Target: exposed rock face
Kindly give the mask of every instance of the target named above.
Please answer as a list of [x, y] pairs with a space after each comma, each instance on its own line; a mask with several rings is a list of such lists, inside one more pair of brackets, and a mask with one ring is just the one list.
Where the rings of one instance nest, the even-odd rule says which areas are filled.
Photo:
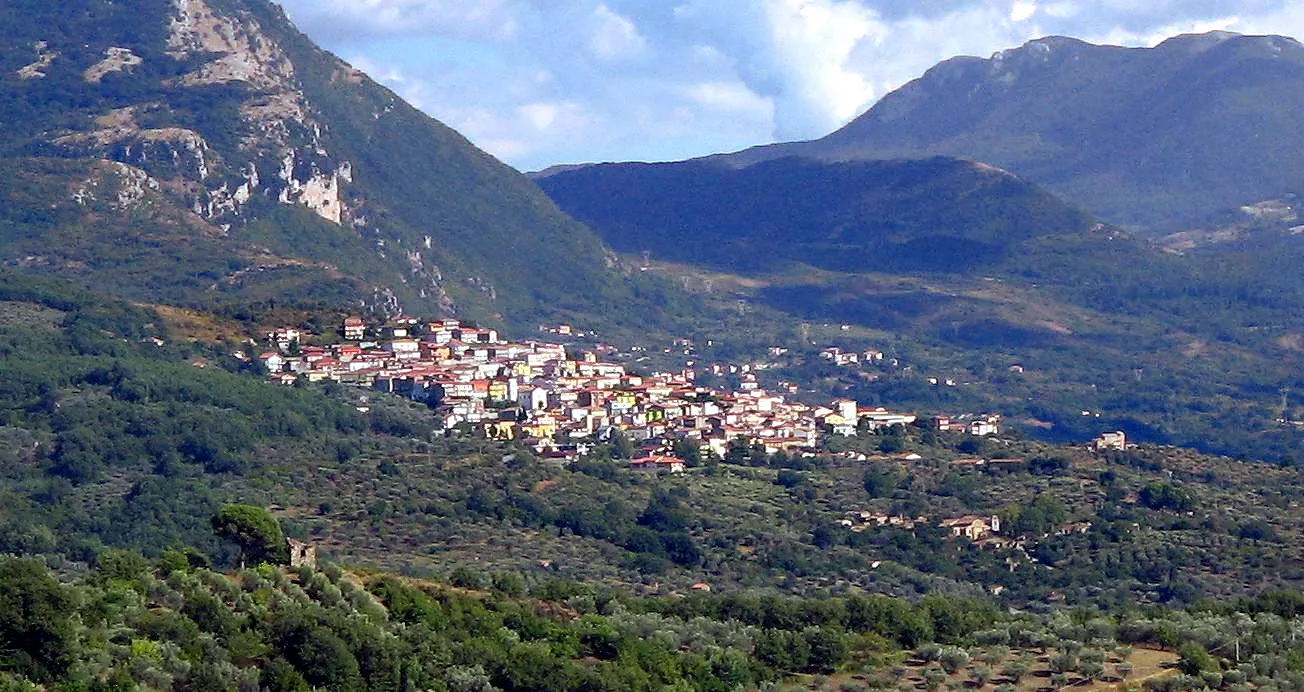
[[150, 192], [160, 190], [159, 182], [140, 169], [120, 162], [105, 162], [71, 194], [72, 201], [82, 207], [91, 207], [101, 203], [119, 211], [127, 211], [139, 208], [146, 200]]
[[143, 59], [136, 55], [129, 48], [112, 47], [106, 50], [105, 58], [88, 69], [83, 73], [83, 77], [86, 82], [96, 84], [100, 83], [106, 75], [116, 72], [127, 71], [136, 66], [143, 64]]
[[37, 60], [17, 70], [15, 74], [21, 79], [26, 80], [44, 78], [47, 70], [58, 56], [58, 52], [48, 50], [48, 43], [44, 41], [37, 41], [33, 46], [37, 54]]
[[[208, 203], [202, 209], [210, 219], [237, 213], [258, 192], [260, 181], [268, 178], [280, 188], [268, 191], [285, 204], [302, 204], [330, 222], [341, 225], [345, 214], [338, 176], [320, 170], [335, 167], [328, 152], [320, 142], [321, 125], [310, 116], [302, 91], [298, 88], [294, 65], [280, 45], [263, 33], [257, 20], [247, 17], [237, 18], [219, 15], [203, 0], [176, 0], [176, 14], [170, 23], [169, 54], [179, 60], [198, 55], [217, 56], [177, 80], [180, 87], [199, 87], [238, 82], [250, 87], [250, 95], [239, 108], [248, 130], [241, 137], [240, 148], [254, 159], [240, 164], [242, 182], [229, 181], [207, 191]], [[280, 174], [274, 177], [259, 175], [259, 165], [278, 161]], [[304, 163], [307, 169], [301, 171], [297, 163]]]
[[[323, 124], [306, 97], [289, 53], [263, 26], [248, 7], [223, 5], [220, 10], [207, 0], [172, 0], [162, 53], [120, 45], [101, 48], [98, 61], [87, 58], [80, 77], [89, 85], [98, 85], [117, 73], [134, 74], [146, 61], [141, 55], [185, 65], [179, 76], [175, 66], [160, 67], [162, 98], [109, 109], [91, 118], [89, 127], [49, 132], [45, 141], [65, 156], [116, 161], [123, 184], [113, 186], [96, 176], [73, 193], [81, 206], [102, 199], [108, 186], [120, 190], [115, 208], [127, 209], [143, 200], [143, 191], [163, 189], [183, 197], [182, 206], [202, 218], [210, 228], [228, 228], [259, 198], [305, 207], [321, 218], [363, 236], [376, 236], [375, 251], [383, 257], [384, 245], [377, 230], [369, 227], [366, 217], [352, 214], [346, 188], [356, 182], [352, 164], [331, 154]], [[184, 124], [177, 116], [174, 94], [184, 103], [192, 103], [187, 93], [199, 93], [202, 104], [214, 94], [239, 94], [237, 130], [218, 133]], [[31, 43], [37, 59], [13, 73], [21, 80], [43, 79], [60, 54], [45, 41]], [[381, 292], [374, 303], [383, 309], [399, 309], [393, 292]], [[334, 72], [357, 84], [365, 76], [340, 62]]]
[[292, 87], [295, 68], [282, 49], [263, 34], [257, 22], [251, 19], [240, 20], [216, 14], [204, 0], [175, 0], [177, 11], [171, 22], [171, 34], [168, 39], [168, 54], [179, 61], [193, 56], [210, 54], [218, 56], [178, 80], [184, 86], [198, 86], [240, 81], [258, 89], [286, 89]]

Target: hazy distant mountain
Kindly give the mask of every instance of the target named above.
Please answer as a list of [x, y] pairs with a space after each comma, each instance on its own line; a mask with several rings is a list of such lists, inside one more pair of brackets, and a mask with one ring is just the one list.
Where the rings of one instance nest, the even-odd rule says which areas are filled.
[[1112, 222], [1143, 226], [1179, 225], [1220, 211], [1304, 190], [1304, 78], [1304, 46], [1290, 38], [1216, 33], [1175, 37], [1150, 50], [1102, 46], [1062, 37], [1043, 38], [985, 59], [962, 57], [947, 60], [885, 98], [850, 124], [820, 140], [757, 148], [722, 157], [736, 165], [795, 154], [830, 159], [944, 155], [991, 162], [1045, 186]]
[[0, 183], [0, 263], [58, 275], [137, 299], [209, 305], [305, 301], [391, 312], [451, 313], [499, 322], [524, 323], [542, 315], [618, 314], [632, 293], [630, 281], [593, 233], [560, 212], [532, 183], [340, 60], [316, 47], [266, 0], [14, 0], [0, 4]]

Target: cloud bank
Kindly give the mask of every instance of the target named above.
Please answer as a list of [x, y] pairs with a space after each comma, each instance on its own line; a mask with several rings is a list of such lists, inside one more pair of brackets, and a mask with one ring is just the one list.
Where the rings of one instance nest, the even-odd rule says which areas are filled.
[[1279, 0], [957, 0], [489, 0], [281, 0], [289, 16], [311, 37], [509, 164], [528, 171], [562, 163], [610, 160], [675, 160], [771, 142], [820, 137], [852, 119], [885, 94], [919, 75], [937, 62], [958, 55], [985, 56], [1049, 34], [1068, 35], [1092, 42], [1134, 46], [1153, 45], [1173, 34], [1219, 30], [1304, 36], [1304, 3]]

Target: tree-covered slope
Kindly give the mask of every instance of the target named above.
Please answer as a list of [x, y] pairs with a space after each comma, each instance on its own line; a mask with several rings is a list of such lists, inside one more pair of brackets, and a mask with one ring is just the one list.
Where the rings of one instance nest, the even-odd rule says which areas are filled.
[[1094, 221], [1049, 194], [1005, 172], [986, 166], [941, 157], [924, 160], [824, 163], [798, 158], [774, 160], [739, 169], [704, 160], [669, 164], [604, 164], [557, 172], [541, 178], [539, 183], [565, 211], [589, 224], [611, 246], [627, 252], [648, 251], [652, 257], [743, 271], [772, 270], [794, 262], [848, 272], [937, 271], [967, 273], [995, 265], [1015, 254], [1028, 241], [1045, 236], [1087, 234]]
[[52, 273], [138, 299], [200, 305], [276, 300], [466, 316], [500, 324], [531, 326], [543, 317], [617, 321], [631, 303], [647, 312], [668, 299], [664, 290], [625, 273], [592, 233], [560, 212], [532, 183], [310, 41], [292, 26], [277, 7], [263, 0], [151, 1], [128, 5], [100, 0], [48, 3], [23, 0], [0, 6], [0, 119], [8, 124], [0, 138], [0, 259], [8, 266]]
[[230, 574], [214, 571], [178, 549], [153, 562], [122, 550], [101, 555], [91, 570], [53, 572], [39, 561], [0, 558], [0, 637], [14, 643], [0, 651], [0, 687], [23, 692], [42, 689], [325, 690], [553, 691], [596, 690], [877, 689], [953, 686], [1031, 692], [1049, 683], [1058, 686], [1146, 685], [1148, 689], [1244, 689], [1251, 679], [1256, 686], [1298, 686], [1302, 594], [1286, 591], [1174, 612], [1099, 612], [1089, 609], [1005, 613], [982, 601], [934, 596], [915, 604], [863, 592], [808, 600], [762, 594], [702, 595], [676, 599], [631, 599], [584, 584], [557, 582], [536, 585], [527, 593], [516, 575], [498, 574], [491, 588], [347, 571], [336, 565], [287, 569], [268, 564]]

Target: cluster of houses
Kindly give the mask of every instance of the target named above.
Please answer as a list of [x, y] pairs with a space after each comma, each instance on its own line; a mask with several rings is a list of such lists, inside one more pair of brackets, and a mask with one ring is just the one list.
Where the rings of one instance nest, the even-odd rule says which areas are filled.
[[935, 429], [941, 432], [961, 432], [976, 436], [987, 436], [999, 434], [1002, 415], [993, 413], [980, 415], [964, 415], [953, 417], [945, 415], [934, 416], [932, 420]]
[[[875, 527], [892, 527], [913, 531], [916, 525], [929, 523], [929, 518], [920, 516], [913, 518], [902, 515], [893, 515], [860, 511], [847, 512], [839, 524], [853, 531], [860, 532]], [[1001, 532], [1001, 522], [999, 516], [962, 515], [958, 517], [943, 519], [937, 525], [948, 530], [952, 537], [962, 537], [977, 541]]]
[[[1025, 550], [1030, 543], [1053, 536], [1065, 536], [1073, 534], [1086, 534], [1092, 527], [1090, 520], [1063, 524], [1040, 536], [1002, 536], [1002, 519], [997, 515], [963, 515], [939, 520], [936, 525], [948, 532], [950, 538], [964, 538], [970, 540], [978, 547], [985, 548]], [[855, 533], [881, 527], [913, 530], [916, 526], [929, 524], [929, 517], [912, 517], [856, 510], [845, 513], [839, 524]]]
[[398, 394], [431, 404], [442, 412], [444, 424], [448, 429], [475, 430], [492, 439], [521, 440], [546, 456], [572, 458], [587, 452], [590, 445], [619, 431], [638, 447], [634, 468], [681, 470], [684, 462], [670, 453], [676, 443], [688, 439], [702, 451], [724, 456], [731, 440], [741, 437], [771, 453], [810, 454], [822, 433], [844, 435], [916, 422], [916, 415], [858, 406], [855, 401], [839, 400], [825, 406], [803, 404], [764, 390], [749, 371], [738, 391], [723, 392], [695, 384], [693, 369], [644, 375], [627, 372], [623, 365], [600, 361], [600, 350], [569, 354], [560, 343], [502, 341], [495, 330], [476, 327], [451, 319], [426, 322], [401, 317], [377, 328], [358, 318], [350, 318], [341, 325], [345, 342], [321, 346], [302, 345], [306, 335], [289, 328], [267, 334], [273, 348], [258, 357], [272, 379], [289, 385], [301, 377], [313, 382], [326, 380]]
[[[871, 349], [863, 352], [851, 351], [845, 351], [838, 347], [829, 347], [821, 351], [820, 356], [838, 366], [852, 366], [862, 363], [870, 363], [883, 362], [885, 355], [880, 351]], [[896, 360], [892, 359], [891, 364], [896, 365]]]

